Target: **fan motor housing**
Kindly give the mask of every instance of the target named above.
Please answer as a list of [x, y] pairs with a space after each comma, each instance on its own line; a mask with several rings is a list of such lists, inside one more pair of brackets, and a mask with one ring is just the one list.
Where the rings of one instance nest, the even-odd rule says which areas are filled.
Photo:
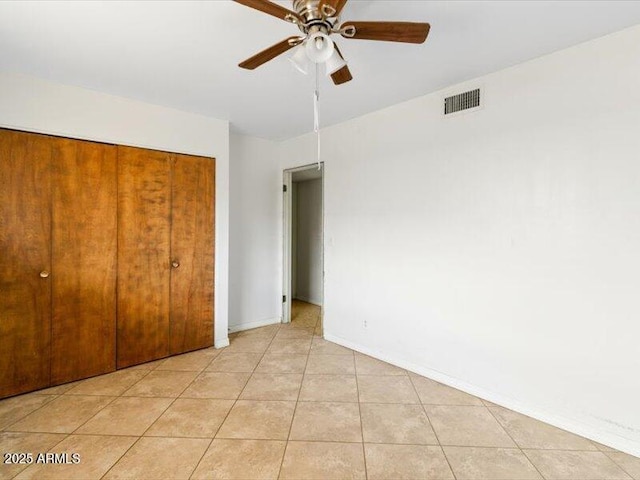
[[315, 20], [319, 20], [322, 18], [318, 8], [319, 0], [293, 0], [293, 9], [307, 22]]
[[294, 0], [293, 5], [294, 9], [303, 20], [304, 24], [297, 23], [299, 28], [305, 35], [317, 32], [321, 32], [328, 35], [332, 33], [333, 27], [333, 23], [319, 11], [319, 0]]

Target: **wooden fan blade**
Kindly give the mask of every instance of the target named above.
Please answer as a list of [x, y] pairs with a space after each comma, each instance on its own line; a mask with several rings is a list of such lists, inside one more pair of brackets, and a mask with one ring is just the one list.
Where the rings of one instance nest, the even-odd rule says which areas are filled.
[[342, 10], [347, 2], [347, 0], [320, 0], [318, 6], [319, 12], [323, 13], [324, 6], [326, 5], [332, 9], [333, 9], [334, 13], [329, 16], [334, 17], [339, 16]]
[[300, 37], [293, 36], [286, 39], [262, 51], [239, 64], [239, 67], [252, 70], [287, 51], [295, 46], [290, 44], [290, 40], [300, 40]]
[[[414, 43], [418, 44], [423, 43], [426, 39], [431, 26], [427, 23], [403, 22], [382, 22], [345, 22], [340, 28], [343, 32], [342, 37], [368, 40], [387, 41], [410, 43]], [[355, 34], [352, 36], [344, 33], [344, 28], [355, 27]]]
[[293, 16], [289, 18], [295, 18], [301, 21], [301, 20], [298, 14], [279, 5], [267, 0], [234, 0], [235, 2], [243, 5], [263, 12], [286, 21], [288, 16]]
[[[335, 85], [340, 85], [349, 81], [353, 78], [349, 69], [347, 65], [333, 73], [331, 77]], [[335, 46], [336, 50], [342, 59], [344, 60], [344, 58], [336, 44]]]

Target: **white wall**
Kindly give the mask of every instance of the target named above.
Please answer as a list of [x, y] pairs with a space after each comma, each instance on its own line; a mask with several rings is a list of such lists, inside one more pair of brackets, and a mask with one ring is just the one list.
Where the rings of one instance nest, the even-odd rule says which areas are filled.
[[296, 217], [296, 234], [292, 240], [297, 244], [294, 253], [296, 260], [294, 264], [292, 261], [292, 267], [296, 272], [294, 278], [294, 298], [318, 305], [322, 305], [322, 179], [315, 179], [295, 183], [297, 190], [295, 201], [297, 207], [294, 213]]
[[252, 137], [232, 134], [230, 140], [231, 164], [230, 286], [229, 327], [231, 331], [243, 330], [281, 321], [281, 309], [282, 283], [278, 276], [282, 256], [281, 251], [282, 242], [280, 237], [281, 219], [278, 215], [282, 207], [282, 172], [279, 167], [276, 143]]
[[229, 166], [229, 122], [80, 88], [62, 85], [27, 76], [0, 72], [0, 126], [27, 131], [190, 154], [216, 157], [216, 163], [215, 334], [216, 347], [227, 346], [228, 304]]
[[[325, 163], [325, 264], [324, 329], [328, 338], [634, 454], [640, 456], [640, 303], [640, 60], [640, 26], [623, 31], [323, 130], [323, 159]], [[441, 116], [443, 96], [482, 86], [485, 109], [447, 119]], [[313, 162], [314, 136], [307, 135], [282, 144], [282, 169]]]

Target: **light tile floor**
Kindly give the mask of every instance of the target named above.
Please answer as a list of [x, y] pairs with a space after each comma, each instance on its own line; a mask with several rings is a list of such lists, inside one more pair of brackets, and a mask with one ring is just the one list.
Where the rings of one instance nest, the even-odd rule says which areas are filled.
[[0, 401], [0, 452], [47, 452], [80, 454], [80, 464], [0, 465], [0, 479], [190, 479], [390, 479], [452, 479], [523, 480], [530, 479], [589, 480], [640, 479], [640, 460], [393, 366], [321, 339], [319, 308], [296, 301], [292, 325], [275, 325], [231, 335], [231, 346], [221, 350], [207, 349], [142, 365], [106, 375]]

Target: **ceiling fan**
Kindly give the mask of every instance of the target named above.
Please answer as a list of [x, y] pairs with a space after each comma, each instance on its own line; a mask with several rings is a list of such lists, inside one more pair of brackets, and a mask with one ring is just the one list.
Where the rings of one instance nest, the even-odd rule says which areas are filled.
[[303, 35], [290, 37], [262, 51], [239, 64], [239, 67], [252, 70], [293, 48], [297, 48], [290, 60], [305, 74], [309, 62], [317, 64], [324, 63], [327, 75], [331, 76], [334, 84], [339, 85], [352, 80], [352, 76], [342, 54], [335, 43], [328, 37], [332, 34], [339, 34], [346, 39], [356, 39], [399, 42], [420, 44], [426, 40], [430, 27], [429, 23], [407, 22], [367, 21], [360, 22], [348, 21], [340, 24], [339, 16], [348, 0], [293, 0], [293, 11], [267, 0], [233, 0], [238, 3], [263, 12], [296, 25]]

